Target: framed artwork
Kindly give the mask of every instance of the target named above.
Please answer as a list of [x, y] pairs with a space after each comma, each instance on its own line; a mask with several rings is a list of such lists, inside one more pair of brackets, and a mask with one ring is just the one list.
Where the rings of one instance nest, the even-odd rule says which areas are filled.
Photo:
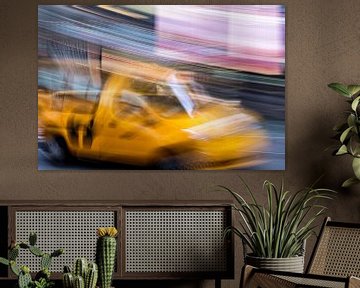
[[86, 6], [38, 5], [38, 170], [74, 169], [209, 170], [242, 169], [257, 170], [285, 170], [285, 7], [280, 5], [105, 5]]

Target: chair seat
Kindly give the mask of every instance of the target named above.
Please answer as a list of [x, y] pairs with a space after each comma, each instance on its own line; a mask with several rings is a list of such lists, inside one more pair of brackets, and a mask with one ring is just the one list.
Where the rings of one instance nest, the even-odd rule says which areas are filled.
[[308, 267], [305, 274], [286, 272], [280, 272], [255, 268], [246, 264], [243, 270], [242, 280], [240, 284], [242, 288], [252, 287], [256, 288], [291, 287], [351, 288], [360, 287], [360, 251], [359, 247], [360, 239], [360, 223], [353, 223], [335, 222], [326, 217], [312, 255], [311, 256]]
[[278, 277], [285, 280], [293, 283], [297, 285], [296, 287], [301, 287], [306, 286], [317, 287], [338, 288], [345, 288], [347, 279], [345, 278], [337, 280], [336, 278], [330, 277], [328, 278], [334, 278], [332, 279], [322, 279], [314, 277], [310, 278], [309, 279], [309, 275], [304, 275], [304, 278], [300, 277], [292, 276], [280, 276], [280, 275], [276, 277]]
[[360, 279], [356, 277], [337, 277], [320, 275], [310, 274], [302, 274], [296, 273], [275, 271], [260, 269], [247, 265], [246, 265], [243, 272], [246, 278], [244, 280], [243, 287], [254, 288], [270, 288], [274, 287], [291, 288], [317, 287], [328, 288], [339, 288], [356, 287], [360, 287]]

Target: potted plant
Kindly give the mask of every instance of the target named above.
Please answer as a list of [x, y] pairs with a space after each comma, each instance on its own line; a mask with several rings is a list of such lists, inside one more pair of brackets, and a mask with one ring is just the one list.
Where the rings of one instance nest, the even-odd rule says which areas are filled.
[[96, 288], [97, 281], [98, 277], [98, 267], [96, 263], [90, 262], [85, 258], [77, 258], [74, 264], [73, 272], [69, 266], [64, 266], [64, 272], [62, 277], [63, 283], [63, 288], [73, 288], [77, 287], [84, 288]]
[[272, 270], [296, 272], [303, 273], [304, 263], [304, 248], [305, 242], [314, 232], [316, 219], [325, 213], [326, 207], [317, 203], [321, 199], [331, 199], [331, 195], [334, 191], [326, 189], [305, 188], [295, 193], [291, 193], [285, 190], [282, 184], [279, 190], [276, 186], [267, 180], [263, 183], [267, 194], [267, 201], [266, 206], [259, 204], [250, 188], [244, 183], [246, 190], [252, 201], [247, 201], [241, 195], [226, 187], [220, 186], [227, 191], [235, 198], [236, 202], [233, 207], [240, 217], [239, 227], [230, 227], [225, 230], [226, 234], [232, 232], [242, 239], [244, 247], [247, 247], [250, 253], [244, 254], [245, 259], [245, 263], [253, 266]]
[[[37, 240], [37, 235], [34, 233], [30, 233], [29, 239], [29, 243], [22, 242], [16, 243], [12, 243], [9, 249], [8, 254], [8, 259], [0, 257], [0, 263], [5, 265], [10, 266], [11, 271], [18, 277], [18, 281], [17, 288], [49, 288], [54, 286], [54, 282], [50, 278], [51, 274], [50, 270], [50, 266], [54, 257], [58, 257], [64, 253], [64, 249], [58, 249], [50, 253], [46, 253], [41, 250], [36, 244]], [[37, 272], [33, 280], [30, 272], [31, 272], [29, 267], [25, 265], [20, 266], [16, 261], [20, 253], [20, 249], [27, 250], [35, 256], [40, 258], [40, 266], [41, 270]]]
[[73, 272], [69, 266], [64, 266], [63, 277], [63, 288], [95, 288], [97, 283], [99, 288], [113, 288], [111, 285], [115, 264], [116, 256], [116, 249], [117, 243], [116, 239], [118, 232], [115, 227], [100, 227], [96, 230], [98, 238], [96, 248], [96, 263], [90, 262], [85, 258], [79, 258], [75, 260]]
[[354, 174], [354, 177], [352, 177], [343, 182], [342, 186], [346, 187], [350, 186], [354, 184], [360, 183], [360, 110], [359, 106], [360, 96], [360, 85], [346, 85], [338, 83], [332, 83], [327, 86], [332, 89], [342, 96], [346, 97], [348, 103], [350, 104], [351, 108], [350, 110], [346, 112], [347, 118], [345, 122], [338, 125], [333, 129], [337, 132], [337, 137], [339, 140], [339, 145], [334, 153], [336, 155], [349, 155], [353, 158], [352, 162], [352, 166]]
[[110, 288], [111, 286], [112, 278], [114, 270], [115, 263], [116, 257], [116, 249], [117, 243], [116, 239], [118, 232], [115, 227], [101, 227], [97, 229], [97, 236], [98, 236], [96, 248], [96, 260], [99, 270], [99, 288]]

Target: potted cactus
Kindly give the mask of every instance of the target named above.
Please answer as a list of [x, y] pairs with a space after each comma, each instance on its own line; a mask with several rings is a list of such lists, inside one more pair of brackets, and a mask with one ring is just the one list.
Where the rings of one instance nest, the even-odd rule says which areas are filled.
[[[63, 249], [58, 249], [51, 253], [47, 253], [43, 252], [40, 248], [36, 246], [37, 238], [36, 233], [30, 233], [29, 239], [29, 243], [20, 242], [20, 243], [13, 242], [10, 247], [8, 253], [8, 259], [0, 257], [0, 263], [5, 265], [10, 266], [11, 271], [18, 277], [18, 288], [48, 288], [53, 286], [54, 284], [50, 279], [50, 266], [54, 257], [57, 257], [63, 254]], [[25, 265], [20, 267], [16, 262], [20, 249], [25, 249], [37, 257], [41, 258], [40, 262], [41, 270], [36, 274], [33, 280], [31, 276], [29, 267]]]
[[114, 270], [116, 255], [116, 245], [117, 247], [116, 237], [118, 233], [117, 229], [114, 227], [102, 227], [97, 229], [97, 237], [98, 235], [96, 250], [96, 259], [99, 270], [99, 288], [111, 288], [112, 277]]
[[97, 283], [98, 275], [98, 269], [97, 264], [92, 262], [88, 263], [87, 259], [83, 258], [78, 258], [75, 262], [73, 271], [72, 273], [70, 267], [66, 266], [64, 267], [63, 280], [63, 288], [95, 288]]

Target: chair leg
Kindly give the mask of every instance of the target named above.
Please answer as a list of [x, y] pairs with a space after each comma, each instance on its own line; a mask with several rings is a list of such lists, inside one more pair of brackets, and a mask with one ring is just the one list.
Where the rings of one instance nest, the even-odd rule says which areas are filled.
[[240, 281], [239, 288], [244, 288], [248, 287], [252, 275], [255, 268], [249, 265], [244, 265], [244, 267], [242, 269], [241, 277]]
[[287, 288], [295, 288], [296, 284], [269, 274], [265, 273], [260, 273], [262, 272], [257, 273], [257, 269], [251, 266], [247, 265], [243, 267], [241, 279], [240, 284], [240, 288], [272, 288], [276, 287]]
[[221, 288], [221, 279], [220, 278], [216, 278], [215, 281], [215, 288]]

